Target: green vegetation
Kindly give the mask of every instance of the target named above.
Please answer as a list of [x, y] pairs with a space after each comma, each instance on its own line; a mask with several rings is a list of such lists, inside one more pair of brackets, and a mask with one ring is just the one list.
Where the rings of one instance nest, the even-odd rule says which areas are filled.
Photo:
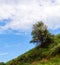
[[16, 58], [12, 60], [7, 62], [6, 65], [60, 65], [60, 34], [54, 35], [51, 34], [47, 29], [46, 25], [45, 25], [41, 22], [36, 23], [38, 24], [33, 25], [32, 37], [32, 41], [30, 42], [37, 43], [37, 46], [29, 51], [25, 53], [20, 56], [19, 56]]
[[7, 65], [3, 62], [1, 62], [0, 65]]
[[28, 52], [27, 52], [24, 54], [6, 63], [6, 65], [60, 65], [60, 44], [55, 44], [57, 45], [52, 44], [54, 45], [50, 45], [46, 48], [40, 48], [38, 47], [34, 48]]
[[44, 59], [38, 62], [36, 65], [60, 65], [60, 55], [55, 56], [54, 58], [52, 58], [49, 60]]

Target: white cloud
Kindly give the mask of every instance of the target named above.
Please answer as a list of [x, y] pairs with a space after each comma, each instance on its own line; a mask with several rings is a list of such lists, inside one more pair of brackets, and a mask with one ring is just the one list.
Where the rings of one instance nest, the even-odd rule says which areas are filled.
[[32, 24], [40, 20], [44, 21], [44, 23], [46, 23], [49, 29], [55, 29], [60, 28], [60, 0], [21, 0], [23, 1], [19, 0], [10, 0], [12, 1], [8, 0], [0, 0], [0, 4], [1, 2], [0, 7], [0, 20], [5, 19], [6, 19], [10, 18], [11, 20], [11, 22], [9, 22], [3, 26], [0, 26], [0, 31], [2, 32], [9, 29], [15, 30], [22, 31], [30, 30], [32, 26]]

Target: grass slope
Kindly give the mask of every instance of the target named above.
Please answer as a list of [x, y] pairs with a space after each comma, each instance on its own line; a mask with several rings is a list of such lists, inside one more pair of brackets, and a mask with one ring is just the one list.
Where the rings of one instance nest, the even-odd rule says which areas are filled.
[[60, 34], [59, 34], [55, 36], [55, 43], [54, 44], [50, 44], [49, 46], [43, 48], [38, 46], [39, 47], [36, 47], [25, 53], [12, 60], [7, 62], [6, 64], [2, 63], [0, 63], [0, 65], [60, 65]]
[[37, 47], [33, 49], [18, 57], [6, 63], [6, 65], [60, 65], [60, 44], [52, 44], [50, 45], [46, 48], [41, 48]]

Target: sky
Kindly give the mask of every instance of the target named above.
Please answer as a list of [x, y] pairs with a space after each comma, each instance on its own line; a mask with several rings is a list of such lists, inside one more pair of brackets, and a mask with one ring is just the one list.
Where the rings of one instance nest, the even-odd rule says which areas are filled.
[[46, 24], [47, 26], [49, 31], [54, 34], [60, 33], [60, 0], [0, 0], [0, 62], [6, 62], [20, 55], [33, 48], [34, 47], [36, 46], [34, 44], [30, 44], [29, 42], [31, 39], [31, 33], [33, 24], [39, 21], [43, 21], [45, 25]]

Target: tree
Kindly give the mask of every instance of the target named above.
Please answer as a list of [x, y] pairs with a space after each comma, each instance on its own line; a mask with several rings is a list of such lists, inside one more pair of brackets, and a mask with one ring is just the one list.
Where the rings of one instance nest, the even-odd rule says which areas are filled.
[[54, 43], [54, 37], [53, 39], [54, 35], [51, 34], [48, 30], [46, 25], [41, 21], [39, 22], [38, 22], [33, 25], [33, 29], [31, 35], [32, 33], [32, 41], [31, 39], [30, 43], [36, 43], [38, 45], [43, 47], [50, 44], [50, 43]]

